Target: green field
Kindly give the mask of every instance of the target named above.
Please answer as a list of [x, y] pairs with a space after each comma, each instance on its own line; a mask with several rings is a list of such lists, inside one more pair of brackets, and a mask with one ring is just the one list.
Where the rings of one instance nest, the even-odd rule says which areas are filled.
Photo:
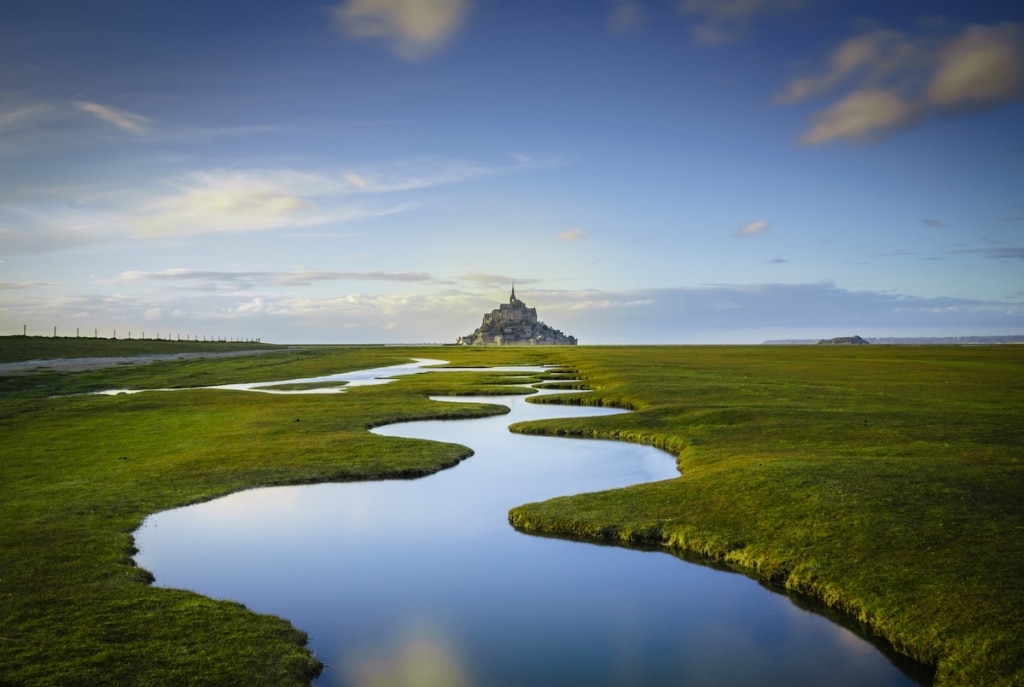
[[[937, 668], [936, 685], [1021, 685], [1024, 673], [1024, 347], [760, 347], [585, 347], [504, 349], [361, 347], [297, 347], [231, 359], [171, 361], [71, 373], [36, 371], [0, 374], [0, 685], [306, 684], [319, 668], [303, 647], [304, 635], [285, 621], [190, 593], [150, 587], [147, 574], [131, 565], [131, 533], [149, 513], [258, 485], [423, 475], [454, 464], [471, 453], [466, 448], [370, 435], [366, 429], [389, 421], [501, 412], [502, 407], [432, 403], [427, 394], [510, 393], [500, 374], [422, 375], [334, 395], [282, 396], [205, 389], [107, 397], [82, 394], [108, 388], [162, 388], [299, 378], [403, 362], [413, 357], [442, 358], [463, 366], [552, 363], [572, 369], [594, 392], [570, 400], [633, 408], [629, 415], [532, 423], [516, 430], [653, 443], [677, 455], [683, 476], [675, 480], [521, 506], [509, 513], [514, 526], [532, 532], [609, 542], [664, 546], [683, 555], [702, 555], [811, 596], [863, 623], [899, 650]], [[24, 357], [25, 338], [0, 338], [0, 362], [77, 355], [81, 339], [53, 339], [44, 354]], [[83, 355], [128, 355], [112, 341]]]

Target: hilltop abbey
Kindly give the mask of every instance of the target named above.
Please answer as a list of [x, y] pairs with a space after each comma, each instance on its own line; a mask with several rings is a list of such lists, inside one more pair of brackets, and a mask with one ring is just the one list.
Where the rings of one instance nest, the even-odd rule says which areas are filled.
[[481, 326], [468, 336], [459, 337], [457, 343], [465, 345], [577, 345], [577, 339], [538, 321], [536, 309], [527, 307], [525, 303], [516, 297], [513, 285], [509, 302], [500, 304], [498, 308], [484, 315]]

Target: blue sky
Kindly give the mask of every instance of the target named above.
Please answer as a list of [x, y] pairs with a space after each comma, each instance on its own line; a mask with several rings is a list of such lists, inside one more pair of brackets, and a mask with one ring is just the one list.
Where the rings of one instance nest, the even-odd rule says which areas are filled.
[[274, 342], [450, 342], [476, 328], [483, 312], [507, 299], [510, 286], [549, 324], [590, 343], [751, 343], [780, 338], [1024, 334], [1024, 4], [1008, 2], [789, 0], [393, 0], [198, 2], [36, 0], [0, 7], [0, 333], [69, 334], [256, 337]]

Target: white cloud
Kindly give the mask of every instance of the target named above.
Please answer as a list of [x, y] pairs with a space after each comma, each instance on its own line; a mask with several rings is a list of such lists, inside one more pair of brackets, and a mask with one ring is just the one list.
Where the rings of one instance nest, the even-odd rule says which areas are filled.
[[23, 200], [0, 207], [0, 245], [6, 254], [50, 252], [87, 244], [131, 237], [161, 237], [301, 229], [353, 222], [409, 211], [416, 204], [405, 198], [382, 200], [386, 197], [423, 191], [439, 186], [471, 182], [477, 179], [520, 172], [556, 164], [551, 159], [514, 156], [511, 162], [487, 163], [439, 157], [409, 158], [352, 171], [334, 169], [307, 171], [283, 168], [216, 169], [192, 172], [157, 182], [173, 189], [160, 195], [150, 190], [114, 188], [89, 185], [27, 189], [14, 193]]
[[305, 226], [322, 223], [326, 219], [312, 212], [315, 208], [314, 203], [276, 188], [216, 183], [212, 185], [194, 187], [179, 194], [158, 199], [149, 203], [142, 213], [136, 216], [133, 223], [140, 234], [145, 236], [192, 235], [220, 232], [243, 232], [289, 226]]
[[839, 45], [829, 56], [824, 73], [797, 78], [788, 84], [784, 90], [775, 96], [775, 101], [784, 104], [794, 103], [824, 94], [845, 81], [861, 74], [865, 83], [874, 84], [881, 82], [892, 72], [907, 68], [920, 57], [921, 47], [898, 32], [879, 29], [848, 39]]
[[85, 101], [78, 101], [73, 104], [81, 110], [89, 113], [102, 120], [110, 123], [123, 130], [136, 134], [142, 134], [148, 131], [152, 125], [152, 120], [144, 116], [96, 103]]
[[927, 98], [933, 104], [944, 106], [989, 106], [1024, 97], [1024, 26], [1017, 24], [1003, 24], [996, 26], [971, 26], [944, 47], [939, 56], [939, 67], [928, 87]]
[[332, 9], [332, 15], [338, 27], [346, 34], [357, 37], [381, 39], [390, 43], [392, 51], [401, 58], [412, 61], [421, 60], [435, 54], [448, 43], [465, 22], [469, 9], [469, 0], [349, 0], [340, 3]]
[[417, 157], [367, 168], [356, 172], [306, 172], [284, 169], [216, 170], [192, 173], [178, 184], [184, 188], [176, 194], [151, 200], [131, 221], [139, 233], [146, 236], [189, 235], [223, 232], [243, 232], [282, 228], [298, 228], [365, 219], [407, 210], [411, 206], [407, 203], [384, 207], [359, 205], [344, 201], [344, 197], [356, 194], [389, 194], [419, 190], [528, 169], [536, 163], [515, 161], [511, 164], [489, 164], [439, 157]]
[[750, 236], [761, 232], [765, 230], [769, 227], [769, 223], [766, 220], [760, 219], [748, 223], [739, 228], [736, 232], [737, 236]]
[[[827, 338], [840, 335], [885, 336], [996, 334], [1019, 333], [1024, 325], [1024, 305], [1019, 301], [987, 301], [945, 297], [925, 298], [899, 294], [848, 290], [826, 283], [725, 285], [627, 290], [531, 291], [527, 300], [543, 321], [590, 344], [631, 343], [755, 343], [768, 338]], [[450, 290], [432, 293], [416, 288], [406, 293], [374, 294], [354, 292], [331, 297], [298, 298], [280, 293], [185, 293], [166, 291], [111, 296], [85, 295], [58, 297], [0, 290], [0, 333], [20, 333], [22, 323], [32, 331], [72, 330], [77, 326], [109, 336], [110, 329], [143, 331], [146, 311], [161, 309], [160, 328], [168, 331], [257, 337], [279, 343], [340, 343], [449, 342], [478, 326], [481, 315], [505, 299], [504, 287], [498, 298], [487, 284], [480, 291]], [[1015, 256], [1008, 250], [1003, 257], [1024, 258], [1018, 248]]]
[[850, 94], [827, 109], [819, 112], [814, 117], [814, 125], [801, 139], [802, 143], [816, 144], [836, 139], [845, 139], [855, 141], [869, 140], [914, 123], [920, 112], [896, 93], [879, 90], [862, 90]]
[[955, 35], [940, 34], [935, 30], [926, 30], [915, 35], [884, 29], [874, 30], [846, 40], [833, 50], [822, 72], [793, 79], [775, 98], [777, 103], [790, 104], [825, 96], [834, 91], [846, 91], [839, 99], [814, 115], [812, 127], [800, 138], [803, 143], [818, 144], [835, 140], [860, 141], [876, 139], [927, 119], [994, 107], [1024, 97], [1024, 26], [1016, 23], [986, 26], [968, 26]]
[[559, 234], [557, 238], [561, 241], [572, 242], [580, 241], [586, 237], [586, 232], [581, 228], [574, 228]]

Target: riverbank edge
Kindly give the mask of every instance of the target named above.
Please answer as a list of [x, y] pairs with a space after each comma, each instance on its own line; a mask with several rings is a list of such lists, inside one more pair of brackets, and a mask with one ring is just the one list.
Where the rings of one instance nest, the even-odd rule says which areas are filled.
[[[510, 509], [508, 516], [509, 524], [517, 531], [525, 534], [599, 545], [611, 545], [640, 550], [659, 550], [691, 563], [725, 569], [746, 575], [772, 589], [802, 596], [820, 606], [844, 626], [857, 627], [890, 658], [899, 657], [916, 663], [921, 667], [914, 673], [927, 673], [935, 687], [944, 685], [937, 672], [943, 655], [934, 647], [917, 645], [899, 638], [877, 622], [878, 615], [865, 605], [830, 587], [799, 577], [784, 561], [763, 554], [753, 558], [743, 555], [742, 549], [734, 549], [711, 533], [706, 537], [686, 537], [668, 532], [655, 525], [640, 531], [632, 531], [610, 521], [599, 523], [586, 523], [570, 518], [562, 520], [551, 514], [537, 514], [538, 503], [528, 503]], [[572, 497], [558, 497], [541, 503], [551, 506]], [[593, 439], [620, 440], [612, 436], [595, 435]], [[656, 442], [646, 442], [628, 439], [632, 443], [656, 446]], [[801, 567], [798, 561], [793, 567]]]
[[[768, 545], [753, 548], [720, 532], [674, 532], [656, 523], [648, 523], [636, 530], [608, 515], [593, 514], [601, 508], [592, 504], [587, 518], [576, 518], [574, 501], [589, 494], [553, 498], [542, 502], [523, 504], [508, 510], [510, 526], [522, 533], [588, 543], [661, 551], [688, 561], [731, 569], [774, 588], [801, 596], [861, 628], [898, 656], [911, 660], [929, 672], [932, 687], [967, 684], [983, 684], [964, 675], [956, 654], [968, 654], [976, 638], [961, 638], [961, 647], [955, 640], [939, 643], [919, 641], [900, 630], [899, 621], [884, 609], [865, 602], [840, 584], [839, 580], [823, 578], [813, 572], [813, 561], [782, 557]], [[565, 428], [522, 423], [508, 427], [514, 433], [589, 439], [621, 441], [656, 447], [675, 459], [683, 480], [683, 454], [694, 449], [684, 438], [668, 434], [593, 428]], [[641, 403], [627, 397], [601, 398], [600, 384], [588, 382], [586, 374], [578, 374], [577, 387], [596, 390], [593, 396], [562, 399], [553, 398], [535, 399], [531, 402], [613, 407], [636, 411], [642, 407]], [[998, 685], [1018, 685], [1014, 675], [1007, 675]]]

